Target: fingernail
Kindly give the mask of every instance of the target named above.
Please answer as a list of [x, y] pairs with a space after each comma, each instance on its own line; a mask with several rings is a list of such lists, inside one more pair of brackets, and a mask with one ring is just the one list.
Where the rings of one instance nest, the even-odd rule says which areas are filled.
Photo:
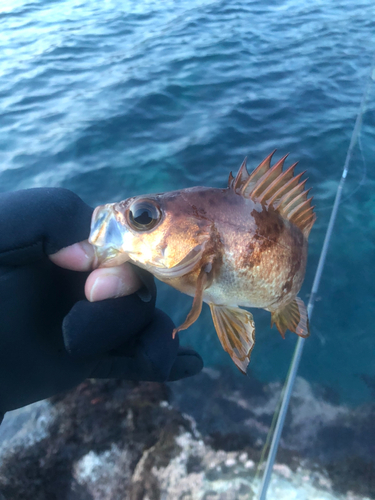
[[90, 300], [91, 302], [117, 297], [121, 294], [123, 288], [123, 284], [122, 280], [118, 277], [114, 275], [106, 275], [104, 276], [97, 277], [91, 289], [90, 294]]
[[90, 266], [91, 267], [93, 260], [94, 262], [95, 256], [95, 251], [93, 245], [92, 245], [86, 240], [79, 243], [79, 244], [83, 251], [88, 262], [89, 262]]

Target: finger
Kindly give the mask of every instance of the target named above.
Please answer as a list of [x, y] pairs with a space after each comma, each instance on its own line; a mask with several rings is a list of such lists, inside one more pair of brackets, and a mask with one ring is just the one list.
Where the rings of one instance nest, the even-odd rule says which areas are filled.
[[191, 349], [179, 347], [178, 335], [174, 340], [172, 336], [174, 325], [170, 318], [160, 310], [156, 309], [153, 321], [142, 332], [136, 345], [132, 347], [124, 345], [116, 349], [111, 356], [107, 356], [100, 361], [91, 375], [98, 378], [120, 378], [128, 380], [149, 381], [156, 381], [160, 382], [173, 381], [192, 376], [200, 372], [203, 367], [203, 361], [197, 352]]
[[100, 360], [89, 376], [89, 378], [94, 378], [107, 379], [111, 378], [135, 381], [151, 381], [162, 382], [166, 379], [162, 379], [155, 374], [153, 367], [149, 360], [140, 353], [136, 357], [116, 356], [107, 356]]
[[[114, 298], [131, 294], [140, 289], [143, 283], [138, 274], [130, 264], [126, 263], [122, 265], [110, 268], [96, 269], [88, 277], [85, 287], [85, 293], [88, 300], [92, 302], [109, 298]], [[62, 249], [56, 253], [49, 256], [50, 260], [57, 265], [64, 268], [76, 271], [89, 271], [95, 266], [96, 262], [95, 252], [93, 246], [86, 240]]]
[[166, 370], [161, 370], [153, 364], [149, 357], [145, 356], [143, 352], [138, 351], [136, 356], [108, 356], [101, 360], [93, 371], [90, 376], [94, 378], [118, 378], [126, 380], [143, 381], [155, 381], [160, 382], [171, 381], [175, 381], [198, 374], [203, 369], [203, 361], [197, 352], [190, 349], [186, 349], [181, 347], [178, 351], [175, 361], [170, 370], [169, 376], [166, 375]]
[[89, 234], [92, 209], [88, 206], [76, 195], [67, 189], [57, 188], [36, 188], [0, 194], [0, 211], [1, 215], [0, 222], [0, 264], [7, 265], [21, 265], [38, 260], [63, 248], [88, 238]]
[[124, 345], [116, 349], [113, 354], [102, 359], [96, 367], [91, 376], [98, 378], [120, 378], [129, 380], [150, 381], [154, 381], [163, 382], [167, 380], [178, 353], [179, 341], [177, 335], [173, 340], [172, 335], [174, 325], [172, 321], [166, 314], [156, 308], [153, 320], [140, 334], [134, 346]]
[[175, 361], [171, 369], [168, 379], [168, 381], [174, 381], [189, 377], [198, 374], [202, 370], [204, 365], [203, 361], [201, 357], [197, 352], [192, 349], [180, 347]]
[[128, 343], [134, 343], [134, 338], [153, 320], [155, 297], [146, 303], [136, 294], [111, 300], [107, 300], [92, 303], [84, 300], [76, 302], [73, 307], [64, 319], [62, 327], [65, 346], [71, 357], [84, 359], [101, 355], [113, 349]]
[[85, 289], [85, 295], [90, 302], [98, 301], [110, 298], [115, 298], [132, 294], [141, 288], [142, 282], [130, 264], [126, 263], [122, 265], [110, 268], [97, 269], [90, 274], [86, 282]]
[[96, 258], [95, 257], [95, 252], [93, 246], [86, 240], [85, 240], [64, 248], [53, 254], [49, 255], [50, 260], [55, 264], [63, 268], [78, 271], [89, 271], [93, 269]]
[[[89, 276], [85, 286], [85, 293], [88, 300], [92, 302], [112, 298], [129, 295], [137, 291], [142, 300], [148, 302], [156, 292], [152, 275], [146, 271], [128, 263], [110, 268], [95, 269]], [[86, 240], [64, 248], [48, 257], [54, 264], [67, 269], [77, 271], [89, 271], [96, 266], [96, 258], [93, 246]]]

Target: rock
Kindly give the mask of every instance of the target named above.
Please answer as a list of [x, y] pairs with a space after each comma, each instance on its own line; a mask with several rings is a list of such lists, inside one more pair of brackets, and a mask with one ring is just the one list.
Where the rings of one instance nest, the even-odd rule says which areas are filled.
[[[244, 377], [232, 377], [216, 370], [168, 386], [155, 383], [133, 383], [121, 381], [87, 381], [74, 390], [7, 415], [0, 429], [0, 489], [7, 500], [173, 500], [255, 500], [262, 474], [257, 474], [259, 459], [280, 391], [280, 384], [263, 385], [250, 380], [251, 392]], [[269, 490], [268, 498], [308, 500], [339, 500], [374, 498], [374, 455], [370, 456], [373, 436], [368, 432], [373, 409], [369, 405], [362, 414], [359, 409], [350, 409], [318, 398], [306, 382], [299, 378], [291, 407]], [[355, 439], [351, 442], [339, 443], [340, 455], [335, 454], [328, 435], [329, 429], [347, 429]], [[328, 443], [326, 456], [324, 452], [324, 440]], [[351, 456], [354, 444], [357, 454]]]

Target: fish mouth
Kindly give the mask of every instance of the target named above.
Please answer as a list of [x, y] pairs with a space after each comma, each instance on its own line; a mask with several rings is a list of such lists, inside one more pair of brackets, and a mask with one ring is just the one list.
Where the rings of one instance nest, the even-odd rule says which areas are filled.
[[114, 208], [112, 203], [95, 208], [92, 217], [90, 233], [88, 240], [90, 244], [94, 246], [95, 253], [94, 268], [103, 267], [112, 267], [121, 264], [130, 260], [130, 252], [125, 252], [121, 249], [124, 239], [124, 235], [127, 231], [122, 221], [123, 217], [121, 213], [117, 212]]

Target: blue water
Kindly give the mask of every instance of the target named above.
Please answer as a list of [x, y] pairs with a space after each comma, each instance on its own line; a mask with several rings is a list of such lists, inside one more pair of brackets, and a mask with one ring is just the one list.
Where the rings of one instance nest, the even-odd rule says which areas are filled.
[[[290, 151], [290, 163], [300, 159], [299, 169], [308, 171], [308, 184], [313, 190], [318, 218], [311, 234], [308, 268], [301, 296], [307, 302], [331, 209], [375, 47], [375, 1], [275, 0], [266, 2], [230, 0], [149, 1], [5, 0], [0, 5], [0, 191], [40, 186], [61, 186], [71, 189], [92, 205], [119, 200], [135, 194], [176, 189], [196, 185], [225, 186], [230, 169], [236, 171], [246, 154], [250, 170], [276, 147], [280, 156]], [[375, 83], [370, 88], [360, 138], [354, 152], [312, 322], [312, 334], [306, 343], [300, 373], [311, 382], [327, 386], [343, 403], [358, 404], [369, 399], [371, 393], [362, 376], [375, 381], [375, 261], [374, 257], [375, 225], [374, 159], [375, 153]], [[285, 379], [296, 338], [290, 333], [284, 342], [275, 329], [269, 330], [269, 312], [254, 311], [258, 340], [251, 359], [251, 374], [265, 381]], [[218, 342], [207, 306], [198, 322], [180, 336], [183, 342], [196, 347], [209, 365], [232, 363]], [[159, 306], [167, 311], [177, 323], [185, 318], [192, 300], [163, 285], [159, 289]]]

